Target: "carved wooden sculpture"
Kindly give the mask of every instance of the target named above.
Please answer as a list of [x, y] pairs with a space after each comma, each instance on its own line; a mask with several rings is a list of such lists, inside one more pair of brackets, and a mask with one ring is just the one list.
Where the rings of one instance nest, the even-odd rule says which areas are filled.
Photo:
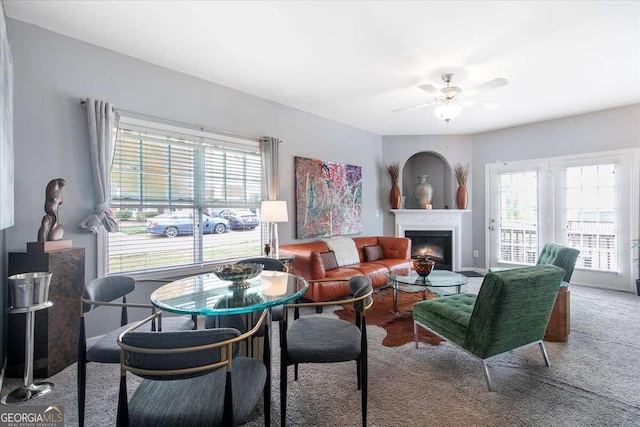
[[64, 179], [58, 178], [50, 181], [46, 188], [44, 209], [47, 215], [42, 218], [41, 226], [38, 231], [38, 242], [52, 241], [61, 240], [65, 231], [59, 221], [58, 208], [63, 202], [62, 189], [66, 183]]

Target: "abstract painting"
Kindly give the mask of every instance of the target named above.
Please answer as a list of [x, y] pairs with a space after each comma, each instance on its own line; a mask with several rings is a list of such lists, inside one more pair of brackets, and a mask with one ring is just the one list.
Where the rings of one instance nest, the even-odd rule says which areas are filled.
[[11, 52], [7, 33], [6, 22], [3, 6], [0, 2], [0, 230], [14, 225], [14, 155], [13, 132], [13, 68]]
[[298, 239], [327, 236], [337, 236], [357, 234], [362, 231], [362, 168], [357, 166], [300, 157], [295, 157], [296, 199], [296, 230]]

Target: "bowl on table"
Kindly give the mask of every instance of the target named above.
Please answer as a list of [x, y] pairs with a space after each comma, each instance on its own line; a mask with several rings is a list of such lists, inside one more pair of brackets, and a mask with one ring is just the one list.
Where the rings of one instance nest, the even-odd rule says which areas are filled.
[[262, 271], [265, 265], [257, 263], [236, 263], [234, 264], [227, 264], [216, 266], [214, 267], [213, 271], [216, 276], [222, 280], [233, 282], [229, 287], [233, 289], [249, 288], [248, 280], [258, 276]]
[[420, 277], [425, 277], [429, 275], [433, 269], [436, 263], [432, 260], [428, 258], [421, 257], [412, 259], [412, 267]]

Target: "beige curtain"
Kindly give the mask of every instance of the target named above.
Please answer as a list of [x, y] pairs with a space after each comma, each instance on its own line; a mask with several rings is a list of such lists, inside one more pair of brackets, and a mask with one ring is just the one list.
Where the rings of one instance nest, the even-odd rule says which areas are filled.
[[118, 225], [110, 209], [110, 176], [115, 147], [115, 139], [120, 115], [112, 104], [100, 100], [87, 99], [85, 103], [87, 114], [92, 167], [95, 196], [95, 210], [80, 223], [80, 227], [97, 233], [102, 225], [107, 232], [118, 232]]

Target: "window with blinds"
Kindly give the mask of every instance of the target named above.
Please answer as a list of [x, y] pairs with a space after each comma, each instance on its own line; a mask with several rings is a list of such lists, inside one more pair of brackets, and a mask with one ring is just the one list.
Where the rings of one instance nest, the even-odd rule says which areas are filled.
[[261, 237], [258, 210], [261, 201], [262, 175], [259, 145], [256, 141], [161, 125], [126, 119], [121, 121], [118, 131], [111, 176], [111, 207], [120, 226], [119, 233], [107, 233], [105, 265], [106, 274], [131, 274], [189, 267], [259, 255], [261, 251]]
[[576, 266], [587, 269], [613, 272], [618, 270], [617, 259], [617, 232], [618, 226], [616, 218], [617, 204], [617, 189], [615, 164], [594, 165], [564, 168], [565, 186], [564, 190], [565, 202], [565, 214], [566, 240], [571, 246], [580, 250], [580, 254]]
[[501, 262], [510, 263], [535, 264], [538, 256], [538, 176], [536, 171], [525, 171], [513, 173], [501, 173], [500, 178], [499, 234], [499, 254]]

